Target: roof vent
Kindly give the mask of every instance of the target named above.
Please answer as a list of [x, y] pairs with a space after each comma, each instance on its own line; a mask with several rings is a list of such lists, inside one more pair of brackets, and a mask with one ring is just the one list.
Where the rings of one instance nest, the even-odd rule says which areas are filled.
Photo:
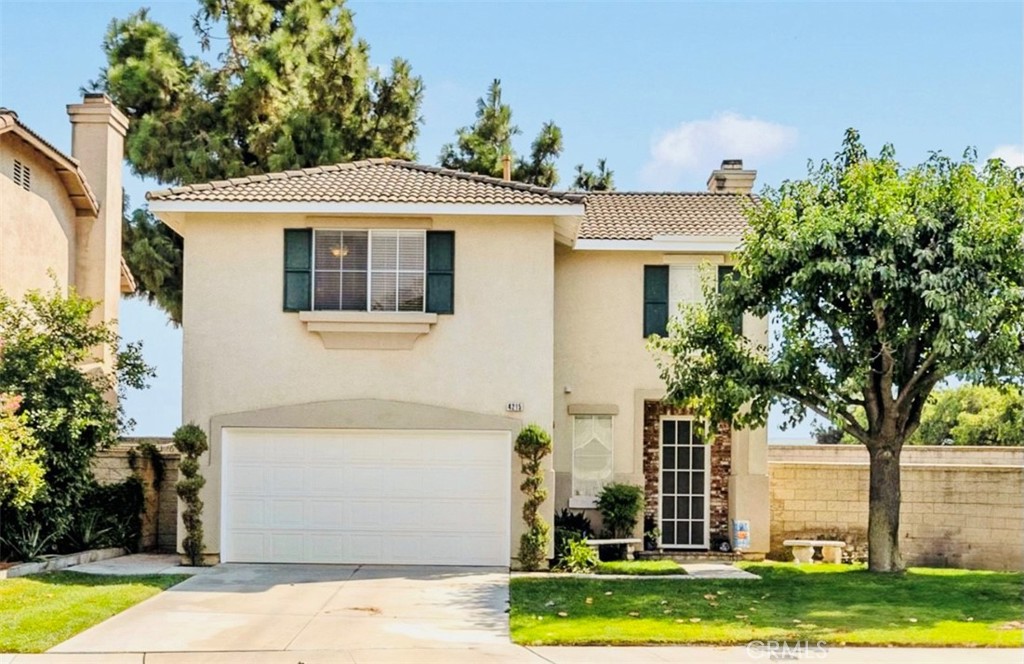
[[19, 160], [14, 160], [13, 169], [13, 181], [27, 191], [31, 191], [31, 171], [29, 167], [24, 165]]

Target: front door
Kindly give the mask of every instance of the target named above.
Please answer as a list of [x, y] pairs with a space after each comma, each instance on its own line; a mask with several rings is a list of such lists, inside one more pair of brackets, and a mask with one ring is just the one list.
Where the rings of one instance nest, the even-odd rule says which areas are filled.
[[666, 417], [660, 420], [660, 514], [661, 546], [666, 549], [708, 549], [708, 525], [709, 517], [708, 492], [710, 460], [710, 448], [696, 435], [701, 424], [691, 419]]

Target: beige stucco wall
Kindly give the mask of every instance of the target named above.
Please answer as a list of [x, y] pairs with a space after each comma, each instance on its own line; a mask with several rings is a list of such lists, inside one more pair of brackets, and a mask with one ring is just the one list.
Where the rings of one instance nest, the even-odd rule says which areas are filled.
[[[214, 417], [299, 404], [364, 399], [417, 404], [453, 411], [447, 417], [459, 419], [458, 412], [513, 419], [550, 428], [553, 366], [553, 263], [554, 225], [551, 218], [525, 217], [342, 220], [282, 215], [189, 215], [176, 225], [185, 237], [183, 418], [210, 430]], [[318, 335], [308, 332], [296, 313], [282, 312], [283, 227], [385, 227], [397, 226], [456, 231], [455, 314], [440, 316], [430, 333], [418, 339], [411, 350], [328, 350]], [[208, 551], [219, 551], [220, 472], [218, 438], [213, 438], [213, 448], [204, 460], [203, 471], [206, 478], [204, 519]], [[513, 472], [512, 545], [515, 550], [521, 530], [519, 475]], [[507, 402], [522, 402], [522, 413], [506, 413]], [[263, 415], [254, 413], [248, 421], [262, 421]], [[550, 503], [543, 512], [551, 519]]]
[[[643, 336], [643, 266], [671, 263], [724, 264], [728, 257], [720, 254], [667, 255], [662, 252], [619, 251], [578, 251], [559, 246], [556, 250], [555, 291], [555, 355], [554, 408], [555, 470], [558, 477], [555, 509], [567, 506], [571, 493], [572, 445], [572, 420], [567, 407], [576, 404], [612, 404], [619, 410], [613, 421], [615, 480], [643, 486], [643, 400], [661, 398], [665, 391], [654, 359]], [[730, 490], [730, 518], [751, 520], [752, 552], [767, 552], [768, 536], [766, 437], [764, 430], [733, 432]], [[767, 342], [767, 322], [749, 315], [744, 319], [744, 333], [758, 344]]]
[[[902, 469], [901, 548], [907, 564], [1024, 571], [1024, 449], [985, 448], [908, 447], [901, 456]], [[863, 446], [772, 446], [770, 450], [772, 552], [786, 558], [784, 539], [822, 536], [843, 538], [856, 555], [865, 555], [868, 508], [868, 456]]]
[[[0, 135], [0, 289], [13, 298], [20, 298], [26, 291], [34, 289], [50, 290], [53, 286], [52, 272], [62, 290], [75, 279], [76, 216], [68, 195], [51, 162], [11, 133]], [[17, 160], [31, 169], [31, 191], [27, 191], [13, 181], [13, 160]]]

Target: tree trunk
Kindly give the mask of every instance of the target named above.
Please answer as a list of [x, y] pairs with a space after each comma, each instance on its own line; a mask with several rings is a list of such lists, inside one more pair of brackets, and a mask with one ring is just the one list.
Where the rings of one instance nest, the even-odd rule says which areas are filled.
[[869, 447], [870, 461], [870, 477], [868, 543], [869, 569], [874, 572], [901, 572], [905, 569], [900, 549], [900, 540], [899, 529], [901, 498], [900, 477], [900, 456], [901, 446], [897, 444], [882, 444]]

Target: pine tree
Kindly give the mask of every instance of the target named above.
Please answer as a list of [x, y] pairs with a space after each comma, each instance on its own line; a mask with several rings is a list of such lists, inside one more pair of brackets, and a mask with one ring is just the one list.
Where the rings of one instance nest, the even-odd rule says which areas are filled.
[[[179, 37], [151, 18], [146, 8], [110, 23], [103, 45], [107, 61], [91, 88], [105, 91], [131, 119], [125, 153], [133, 172], [171, 186], [374, 157], [415, 158], [414, 144], [419, 128], [423, 85], [405, 60], [395, 58], [387, 74], [370, 65], [368, 44], [356, 35], [351, 13], [340, 0], [201, 0], [192, 24], [205, 56], [186, 56]], [[138, 210], [126, 219], [124, 254], [131, 270], [140, 277], [138, 294], [160, 304], [175, 322], [180, 322], [181, 253], [170, 248], [179, 241], [171, 231]], [[226, 35], [221, 52], [209, 54], [220, 34]]]

